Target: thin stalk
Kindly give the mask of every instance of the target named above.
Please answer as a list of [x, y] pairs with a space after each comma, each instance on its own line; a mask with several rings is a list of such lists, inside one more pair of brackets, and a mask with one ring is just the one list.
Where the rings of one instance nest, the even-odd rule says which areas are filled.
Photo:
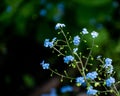
[[75, 62], [76, 65], [78, 70], [80, 73], [81, 75], [82, 73], [82, 72], [78, 64], [78, 63]]
[[93, 41], [91, 49], [88, 55], [88, 57], [85, 63], [85, 69], [86, 67], [88, 62], [91, 55], [94, 44], [94, 38]]
[[78, 55], [77, 52], [75, 55], [77, 56], [80, 62], [82, 68], [82, 72], [84, 73], [81, 73], [85, 80], [87, 84], [89, 84], [86, 78], [85, 72], [82, 60], [81, 59]]
[[83, 63], [81, 59], [76, 52], [75, 54], [78, 58], [80, 62], [82, 69], [84, 77], [85, 75]]
[[57, 49], [58, 48], [53, 47], [54, 51], [55, 50], [61, 55], [66, 56], [61, 52]]
[[63, 78], [66, 78], [71, 80], [72, 79], [76, 79], [68, 76], [66, 76], [61, 74], [55, 71], [50, 68], [49, 69], [50, 71], [55, 74]]
[[114, 83], [113, 86], [116, 92], [115, 91], [116, 95], [116, 96], [120, 96], [120, 95]]
[[72, 51], [72, 50], [70, 46], [67, 38], [65, 34], [61, 28], [61, 31], [63, 35], [64, 36], [69, 49], [70, 49], [71, 53]]

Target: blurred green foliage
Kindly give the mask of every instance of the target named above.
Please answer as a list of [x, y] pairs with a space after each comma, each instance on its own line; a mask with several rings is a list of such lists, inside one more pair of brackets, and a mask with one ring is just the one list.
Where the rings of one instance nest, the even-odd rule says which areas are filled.
[[28, 74], [27, 74], [23, 76], [23, 80], [25, 84], [25, 86], [30, 87], [30, 88], [35, 86], [35, 82], [33, 77]]

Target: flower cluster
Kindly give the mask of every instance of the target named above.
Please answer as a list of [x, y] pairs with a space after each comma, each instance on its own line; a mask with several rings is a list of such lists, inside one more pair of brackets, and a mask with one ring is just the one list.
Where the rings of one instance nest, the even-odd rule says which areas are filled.
[[79, 36], [75, 36], [73, 41], [74, 45], [78, 46], [80, 42], [80, 37]]
[[[55, 37], [50, 41], [49, 39], [45, 39], [44, 44], [45, 47], [54, 48], [52, 49], [58, 52], [58, 56], [63, 56], [63, 62], [69, 65], [68, 67], [76, 68], [80, 74], [76, 77], [72, 77], [67, 74], [67, 71], [64, 71], [65, 74], [60, 74], [59, 72], [54, 70], [50, 68], [49, 63], [45, 63], [43, 60], [41, 64], [44, 70], [45, 69], [50, 69], [51, 72], [52, 70], [52, 74], [55, 74], [61, 77], [63, 82], [63, 78], [66, 78], [71, 80], [73, 81], [74, 79], [77, 86], [77, 87], [82, 86], [83, 86], [83, 84], [87, 91], [86, 94], [89, 95], [97, 95], [106, 92], [104, 93], [110, 92], [114, 92], [112, 93], [117, 95], [115, 96], [119, 96], [119, 92], [117, 90], [115, 86], [115, 79], [113, 76], [113, 70], [112, 59], [108, 58], [101, 58], [103, 57], [99, 55], [96, 60], [100, 61], [101, 63], [101, 69], [98, 68], [97, 67], [95, 71], [89, 72], [92, 71], [88, 69], [87, 66], [88, 65], [91, 63], [90, 58], [91, 56], [92, 58], [92, 53], [94, 45], [94, 39], [98, 37], [99, 33], [95, 31], [92, 31], [91, 33], [85, 28], [82, 29], [82, 36], [86, 35], [90, 33], [92, 40], [93, 40], [92, 45], [88, 54], [88, 56], [84, 56], [83, 53], [81, 54], [79, 47], [84, 40], [87, 40], [85, 39], [83, 40], [84, 36], [82, 39], [80, 35], [73, 36], [75, 37], [73, 39], [71, 38], [68, 39], [66, 35], [66, 33], [64, 33], [63, 28], [63, 27], [67, 26], [65, 24], [57, 23], [55, 27], [56, 30], [59, 29], [61, 34], [64, 36], [64, 40], [59, 39]], [[61, 92], [64, 93], [74, 91], [72, 86], [64, 86], [61, 88]], [[102, 88], [97, 88], [99, 87], [103, 87], [107, 90], [104, 91], [100, 90]], [[65, 52], [64, 48], [67, 49]], [[114, 86], [114, 88], [111, 87]], [[61, 42], [63, 43], [58, 43]], [[101, 71], [104, 70], [103, 72]], [[86, 43], [85, 41], [84, 43]], [[62, 45], [59, 45], [60, 44]], [[104, 76], [101, 76], [102, 75]]]
[[111, 87], [111, 85], [115, 83], [115, 79], [112, 77], [111, 77], [107, 79], [106, 82], [106, 86]]
[[97, 78], [98, 74], [95, 70], [94, 72], [88, 73], [86, 76], [87, 79], [95, 80], [93, 79]]
[[104, 68], [106, 69], [107, 73], [113, 74], [112, 73], [113, 71], [112, 60], [113, 59], [107, 58], [106, 57], [105, 62]]
[[96, 72], [92, 72], [88, 73], [85, 77], [78, 77], [76, 78], [76, 82], [82, 85], [84, 82], [85, 84], [85, 78], [91, 80], [95, 80], [93, 79], [97, 78], [98, 73]]
[[44, 44], [45, 47], [50, 47], [51, 49], [54, 45], [54, 41], [55, 42], [57, 38], [55, 36], [50, 43], [50, 40], [49, 39], [45, 39]]
[[94, 31], [91, 33], [92, 37], [92, 38], [96, 38], [98, 35], [98, 33]]

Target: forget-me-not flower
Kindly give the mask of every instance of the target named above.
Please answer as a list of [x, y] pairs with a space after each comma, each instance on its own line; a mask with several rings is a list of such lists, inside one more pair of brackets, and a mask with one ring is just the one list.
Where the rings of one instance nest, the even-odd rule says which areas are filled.
[[84, 77], [77, 77], [76, 79], [76, 83], [78, 83], [82, 85], [84, 83], [85, 83]]
[[74, 37], [73, 41], [74, 45], [78, 46], [80, 42], [80, 37], [78, 35]]
[[92, 37], [92, 38], [96, 38], [98, 35], [99, 34], [95, 31], [94, 31], [91, 33]]
[[45, 63], [44, 60], [39, 64], [42, 65], [43, 70], [44, 69], [49, 69], [49, 65], [51, 65], [49, 63]]
[[113, 66], [111, 65], [112, 63], [112, 59], [108, 58], [106, 58], [105, 61], [104, 69], [105, 68], [107, 72], [108, 73], [112, 74], [113, 70]]
[[96, 95], [96, 94], [98, 91], [92, 88], [94, 87], [90, 86], [89, 87], [87, 91], [87, 94], [90, 95]]
[[95, 70], [94, 72], [88, 73], [86, 76], [87, 79], [95, 80], [93, 79], [97, 78], [98, 74]]
[[57, 23], [55, 27], [56, 30], [61, 28], [65, 27], [65, 24]]
[[105, 64], [107, 65], [111, 65], [112, 63], [112, 59], [108, 58], [105, 59]]
[[49, 39], [45, 39], [44, 44], [45, 47], [49, 47]]
[[44, 44], [45, 47], [50, 47], [51, 49], [54, 45], [55, 40], [56, 42], [56, 37], [54, 37], [50, 43], [50, 40], [49, 39], [45, 39]]
[[74, 57], [70, 55], [63, 58], [64, 59], [64, 63], [67, 63], [68, 65], [69, 62], [74, 60]]
[[89, 33], [86, 28], [83, 28], [82, 31], [83, 34], [88, 34]]
[[111, 85], [115, 83], [115, 79], [112, 77], [108, 78], [106, 81], [106, 85], [107, 87], [111, 87]]

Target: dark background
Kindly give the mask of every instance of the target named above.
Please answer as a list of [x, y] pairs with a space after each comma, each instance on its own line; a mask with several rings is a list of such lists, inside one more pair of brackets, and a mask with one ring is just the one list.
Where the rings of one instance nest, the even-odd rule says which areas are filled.
[[[62, 59], [58, 60], [54, 54], [48, 49], [43, 47], [44, 39], [48, 38], [52, 38], [57, 36], [57, 31], [53, 28], [55, 28], [56, 23], [60, 22], [65, 24], [66, 26], [65, 30], [69, 31], [72, 37], [82, 31], [82, 28], [86, 27], [88, 30], [90, 32], [94, 30], [98, 32], [100, 36], [96, 39], [96, 43], [100, 46], [96, 51], [95, 49], [95, 54], [102, 55], [113, 59], [113, 65], [116, 72], [115, 76], [117, 80], [120, 80], [119, 67], [120, 69], [120, 4], [119, 0], [72, 0], [70, 1], [64, 0], [11, 0], [1, 0], [0, 3], [0, 85], [1, 89], [0, 96], [30, 96], [31, 94], [42, 94], [39, 91], [46, 82], [49, 82], [49, 78], [51, 79], [50, 75], [50, 71], [42, 70], [40, 63], [43, 59], [47, 60], [56, 65], [52, 68], [57, 68], [61, 71], [66, 68], [60, 63]], [[58, 67], [58, 63], [60, 66], [62, 67]], [[38, 96], [34, 95], [32, 96]]]

